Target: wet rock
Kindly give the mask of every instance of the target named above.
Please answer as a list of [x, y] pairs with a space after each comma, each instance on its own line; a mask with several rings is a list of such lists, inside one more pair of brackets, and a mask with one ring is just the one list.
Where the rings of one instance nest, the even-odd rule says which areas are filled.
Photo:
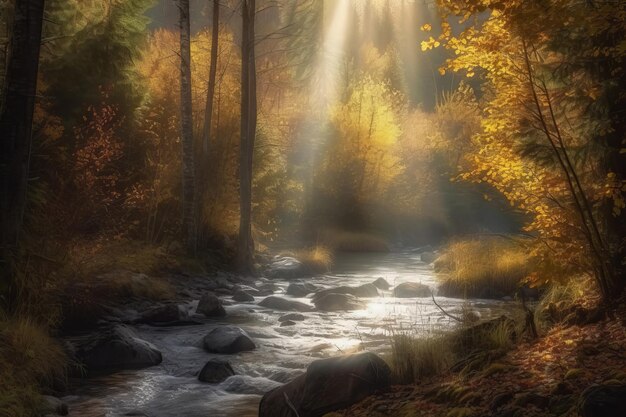
[[275, 257], [273, 261], [270, 265], [267, 273], [269, 277], [288, 279], [302, 277], [306, 275], [304, 265], [299, 260], [293, 257], [286, 256], [282, 257]]
[[372, 283], [375, 287], [381, 290], [389, 290], [389, 289], [391, 286], [390, 285], [384, 278], [380, 277], [373, 282]]
[[426, 297], [430, 297], [432, 293], [430, 288], [426, 285], [421, 283], [411, 282], [405, 282], [395, 287], [393, 291], [393, 296], [399, 298], [407, 298]]
[[235, 373], [229, 362], [224, 360], [216, 359], [210, 359], [204, 366], [198, 375], [198, 379], [203, 382], [214, 383], [218, 383], [222, 382], [231, 376], [235, 375]]
[[142, 314], [140, 321], [146, 323], [162, 323], [183, 321], [188, 319], [188, 313], [182, 306], [175, 304], [169, 304], [160, 306], [150, 309]]
[[378, 297], [379, 293], [377, 287], [372, 284], [366, 284], [356, 287], [342, 286], [334, 288], [326, 289], [316, 292], [311, 300], [315, 303], [319, 299], [323, 297], [328, 294], [347, 294], [356, 297], [368, 298], [371, 297]]
[[578, 405], [578, 411], [581, 417], [622, 417], [626, 415], [626, 384], [602, 384], [598, 385], [593, 385], [587, 388], [581, 395]]
[[234, 301], [241, 302], [253, 302], [254, 300], [254, 296], [243, 290], [238, 290], [233, 294], [232, 298]]
[[312, 293], [318, 290], [318, 287], [312, 284], [308, 283], [292, 283], [287, 287], [286, 294], [296, 297], [304, 297], [311, 293]]
[[138, 369], [153, 366], [162, 362], [161, 352], [152, 344], [137, 337], [131, 329], [123, 325], [117, 325], [88, 336], [74, 340], [74, 350], [77, 360], [86, 366], [88, 373], [101, 373], [126, 369]]
[[285, 311], [297, 311], [304, 312], [314, 310], [310, 305], [297, 301], [284, 299], [284, 298], [274, 296], [270, 296], [258, 303], [258, 305], [276, 310]]
[[40, 398], [42, 399], [40, 411], [41, 415], [51, 414], [56, 415], [65, 416], [69, 414], [69, 410], [67, 404], [60, 399], [56, 397], [48, 395], [44, 395]]
[[297, 313], [290, 313], [282, 316], [278, 318], [279, 323], [280, 322], [287, 321], [303, 321], [305, 320], [305, 316], [301, 314]]
[[432, 263], [437, 260], [438, 255], [434, 252], [430, 251], [426, 251], [422, 253], [421, 253], [420, 257], [421, 261], [428, 264]]
[[200, 299], [195, 313], [202, 314], [207, 317], [224, 317], [226, 313], [221, 301], [218, 297], [211, 293], [206, 293]]
[[364, 309], [368, 306], [356, 297], [352, 295], [348, 294], [327, 293], [313, 300], [315, 305], [318, 310], [327, 311], [338, 311], [359, 310]]
[[313, 361], [307, 368], [307, 372], [288, 383], [265, 394], [260, 402], [259, 411], [259, 417], [292, 417], [297, 414], [301, 417], [317, 417], [336, 410], [348, 407], [377, 392], [389, 388], [391, 371], [385, 362], [375, 354], [369, 353], [358, 354]]
[[278, 286], [272, 283], [265, 283], [263, 284], [258, 286], [259, 295], [261, 296], [265, 296], [270, 295], [274, 293], [278, 290]]
[[255, 344], [245, 331], [238, 327], [232, 326], [221, 326], [214, 329], [207, 335], [203, 339], [203, 346], [205, 350], [213, 353], [232, 354], [244, 351], [250, 351], [256, 348]]
[[284, 327], [297, 325], [296, 324], [296, 322], [290, 320], [286, 320], [281, 322], [280, 327]]

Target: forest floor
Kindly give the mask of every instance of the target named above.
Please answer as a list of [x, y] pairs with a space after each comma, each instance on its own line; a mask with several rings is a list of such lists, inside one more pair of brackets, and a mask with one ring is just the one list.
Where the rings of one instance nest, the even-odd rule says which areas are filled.
[[468, 374], [450, 372], [415, 385], [395, 385], [390, 391], [369, 397], [363, 401], [341, 412], [331, 413], [325, 417], [379, 417], [386, 416], [409, 417], [417, 416], [474, 417], [496, 416], [500, 417], [579, 416], [578, 408], [582, 392], [592, 385], [608, 385], [626, 382], [626, 305], [621, 303], [615, 318], [605, 318], [593, 324], [577, 325], [557, 325], [537, 339], [522, 341], [511, 350], [482, 369]]

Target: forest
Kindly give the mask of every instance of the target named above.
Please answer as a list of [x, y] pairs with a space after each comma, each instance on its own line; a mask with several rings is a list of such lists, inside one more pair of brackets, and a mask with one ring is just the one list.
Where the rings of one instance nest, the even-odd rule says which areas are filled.
[[0, 0], [0, 417], [100, 416], [199, 417], [625, 417], [626, 407], [626, 1], [611, 0]]

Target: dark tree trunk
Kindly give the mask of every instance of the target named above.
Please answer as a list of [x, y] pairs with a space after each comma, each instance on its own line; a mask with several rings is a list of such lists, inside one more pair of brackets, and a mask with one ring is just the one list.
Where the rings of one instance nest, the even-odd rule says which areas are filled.
[[189, 0], [179, 0], [180, 22], [180, 48], [181, 64], [180, 68], [181, 92], [181, 132], [182, 154], [182, 184], [183, 188], [182, 205], [182, 220], [183, 234], [186, 246], [189, 251], [194, 252], [196, 248], [196, 200], [194, 154], [192, 115], [191, 65]]
[[213, 105], [216, 81], [217, 61], [218, 57], [219, 37], [219, 13], [220, 5], [219, 0], [213, 0], [213, 11], [212, 28], [210, 68], [208, 83], [207, 95], [203, 133], [203, 151], [207, 155], [210, 142], [210, 137], [212, 125], [212, 121]]
[[238, 243], [238, 266], [242, 272], [253, 272], [253, 256], [254, 248], [251, 231], [252, 191], [252, 165], [257, 115], [255, 52], [255, 30], [254, 26], [255, 14], [255, 0], [242, 0], [242, 68], [241, 91], [241, 127], [240, 150], [240, 221]]
[[4, 272], [9, 272], [9, 259], [18, 242], [26, 203], [31, 142], [32, 123], [36, 92], [44, 7], [44, 0], [15, 0], [14, 18], [9, 48], [5, 84], [5, 97], [0, 114], [0, 245], [1, 252], [0, 269]]

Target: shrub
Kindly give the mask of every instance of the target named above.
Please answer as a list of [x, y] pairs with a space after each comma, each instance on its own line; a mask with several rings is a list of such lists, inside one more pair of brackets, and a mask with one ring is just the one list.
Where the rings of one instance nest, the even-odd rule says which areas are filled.
[[531, 269], [531, 263], [529, 255], [519, 243], [505, 238], [490, 237], [457, 241], [451, 243], [442, 251], [442, 255], [435, 261], [435, 272], [440, 283], [439, 294], [445, 296], [475, 298], [498, 298], [508, 295], [513, 295], [521, 282], [529, 273]]

